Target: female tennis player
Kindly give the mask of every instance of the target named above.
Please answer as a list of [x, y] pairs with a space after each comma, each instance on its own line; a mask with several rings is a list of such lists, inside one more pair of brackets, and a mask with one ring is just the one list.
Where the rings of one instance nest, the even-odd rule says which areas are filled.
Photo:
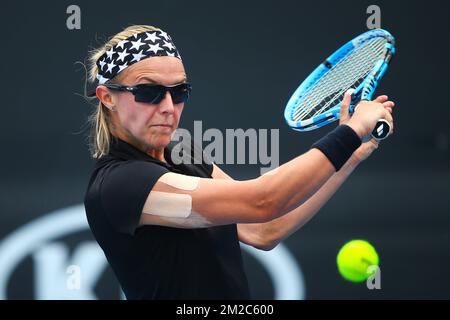
[[239, 181], [233, 179], [214, 164], [175, 163], [171, 150], [171, 137], [177, 127], [191, 88], [179, 53], [171, 37], [159, 28], [139, 25], [129, 27], [117, 34], [91, 55], [90, 79], [97, 82], [95, 94], [98, 104], [92, 116], [92, 154], [96, 161], [85, 197], [85, 207], [90, 228], [104, 252], [128, 299], [250, 299], [249, 290], [241, 256], [239, 241], [263, 250], [270, 250], [303, 225], [323, 206], [359, 163], [369, 156], [378, 144], [373, 140], [362, 143], [369, 135], [379, 119], [386, 119], [393, 129], [392, 109], [395, 104], [383, 95], [370, 102], [361, 102], [353, 116], [348, 115], [349, 95], [344, 96], [340, 125], [313, 145], [310, 150], [266, 174], [251, 180]]

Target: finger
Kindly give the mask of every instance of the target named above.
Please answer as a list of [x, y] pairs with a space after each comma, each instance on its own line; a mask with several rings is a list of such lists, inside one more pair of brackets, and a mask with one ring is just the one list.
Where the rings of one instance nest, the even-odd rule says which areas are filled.
[[388, 96], [386, 95], [381, 95], [379, 96], [373, 101], [377, 102], [382, 103], [388, 100]]
[[379, 140], [375, 139], [376, 138], [371, 138], [370, 142], [374, 145], [375, 148], [378, 148], [379, 144]]
[[386, 110], [385, 115], [385, 119], [391, 123], [393, 124], [393, 118], [391, 114], [392, 113], [389, 113], [386, 109], [385, 112]]
[[390, 126], [390, 134], [392, 134], [394, 129], [394, 121], [392, 116], [391, 113], [390, 113], [386, 110], [385, 109], [384, 118], [386, 120], [387, 120]]
[[396, 104], [392, 101], [385, 101], [387, 102], [383, 102], [382, 104], [384, 108], [389, 108], [393, 109], [395, 105]]
[[348, 90], [349, 91], [345, 92], [343, 99], [341, 103], [340, 113], [340, 117], [341, 121], [347, 119], [349, 116], [349, 108], [351, 100], [351, 95], [352, 91]]

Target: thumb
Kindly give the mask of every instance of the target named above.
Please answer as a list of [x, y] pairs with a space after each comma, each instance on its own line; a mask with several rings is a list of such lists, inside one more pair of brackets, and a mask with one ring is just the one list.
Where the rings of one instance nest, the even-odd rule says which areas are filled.
[[341, 123], [347, 121], [347, 120], [349, 117], [349, 108], [351, 101], [351, 94], [353, 93], [353, 89], [350, 89], [345, 92], [343, 99], [341, 103], [340, 114], [340, 121]]

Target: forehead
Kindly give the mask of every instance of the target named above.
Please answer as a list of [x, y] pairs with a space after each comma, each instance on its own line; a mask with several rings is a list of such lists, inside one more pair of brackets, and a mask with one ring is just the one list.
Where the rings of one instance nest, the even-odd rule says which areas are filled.
[[140, 83], [156, 83], [166, 85], [174, 84], [186, 81], [186, 74], [181, 60], [175, 57], [163, 56], [159, 56], [157, 57], [152, 57], [144, 59], [130, 66], [124, 70], [120, 76], [122, 82], [128, 85]]

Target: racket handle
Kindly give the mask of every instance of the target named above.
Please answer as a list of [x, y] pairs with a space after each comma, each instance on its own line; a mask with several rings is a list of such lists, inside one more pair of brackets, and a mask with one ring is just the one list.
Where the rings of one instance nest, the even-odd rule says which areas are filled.
[[[387, 120], [383, 119], [379, 119], [377, 123], [371, 134], [373, 138], [379, 141], [384, 139], [388, 137], [390, 130], [391, 132], [391, 127]], [[357, 104], [352, 102], [350, 106], [349, 107], [349, 112], [352, 113], [356, 111], [357, 105]]]
[[384, 119], [380, 119], [377, 123], [375, 127], [372, 132], [372, 137], [377, 140], [382, 140], [386, 138], [388, 136], [391, 129], [390, 124]]

